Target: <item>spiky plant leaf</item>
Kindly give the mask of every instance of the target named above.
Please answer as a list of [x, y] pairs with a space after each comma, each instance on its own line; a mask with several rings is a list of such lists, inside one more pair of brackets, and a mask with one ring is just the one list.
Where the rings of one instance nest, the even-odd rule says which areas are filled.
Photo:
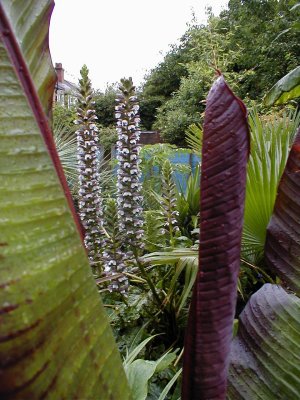
[[246, 166], [249, 150], [249, 134], [245, 106], [232, 92], [221, 75], [214, 84], [208, 96], [205, 117], [202, 156], [200, 227], [199, 271], [194, 289], [185, 341], [182, 396], [183, 400], [197, 399], [221, 399], [225, 398], [230, 345], [236, 301], [236, 291], [240, 262], [240, 244], [241, 240], [246, 180]]
[[180, 287], [180, 292], [176, 298], [176, 304], [174, 304], [177, 315], [179, 315], [182, 309], [185, 307], [187, 300], [191, 293], [196, 277], [198, 269], [198, 250], [197, 246], [192, 248], [178, 248], [160, 252], [154, 252], [146, 255], [141, 258], [142, 262], [153, 266], [168, 265], [173, 269], [175, 264], [175, 269], [166, 296], [166, 303], [172, 298], [174, 299], [174, 293], [177, 289], [178, 282], [180, 275], [184, 273], [184, 282], [183, 287]]
[[167, 368], [176, 358], [176, 354], [168, 352], [156, 361], [152, 361], [141, 359], [137, 359], [130, 363], [126, 365], [125, 369], [131, 389], [132, 395], [132, 400], [146, 400], [148, 393], [148, 384], [150, 380], [155, 373], [160, 372]]
[[175, 307], [178, 315], [184, 306], [192, 290], [196, 277], [198, 269], [198, 248], [179, 248], [161, 252], [153, 252], [142, 257], [142, 261], [151, 264], [152, 266], [167, 265], [171, 265], [174, 269], [173, 265], [175, 264], [175, 270], [171, 280], [166, 299], [166, 301], [172, 297], [180, 276], [183, 272], [185, 274], [183, 287], [180, 288], [180, 293], [176, 301]]
[[[182, 372], [182, 368], [179, 370], [178, 370], [171, 380], [168, 383], [165, 387], [163, 391], [161, 393], [158, 399], [159, 400], [165, 400], [170, 390], [181, 374]], [[181, 399], [176, 399], [179, 400]]]
[[156, 210], [152, 210], [144, 212], [145, 224], [145, 247], [148, 252], [153, 252], [164, 246], [163, 234], [163, 227], [164, 223], [163, 218], [160, 211]]
[[[88, 266], [86, 255], [70, 210], [64, 194], [69, 192], [66, 184], [48, 125], [25, 63], [7, 19], [5, 9], [0, 1], [0, 222], [0, 319], [0, 399], [60, 399], [67, 398], [96, 399], [129, 399], [127, 383], [109, 325]], [[44, 21], [40, 14], [50, 2], [40, 0], [35, 2], [12, 2], [17, 6], [26, 5], [30, 11], [27, 24], [35, 26]], [[35, 29], [27, 37], [27, 45], [34, 43]], [[33, 46], [30, 51], [38, 51], [38, 47]], [[11, 18], [20, 17], [16, 12]], [[34, 59], [39, 59], [38, 53]]]
[[201, 125], [197, 124], [192, 124], [187, 130], [185, 134], [186, 136], [186, 141], [189, 146], [193, 151], [196, 155], [201, 155], [203, 138], [203, 131]]
[[187, 180], [186, 189], [184, 190], [180, 187], [181, 194], [185, 199], [188, 205], [190, 215], [192, 215], [197, 216], [199, 212], [200, 202], [200, 184], [199, 186], [200, 178], [200, 165], [197, 165], [195, 169], [191, 174]]
[[174, 292], [178, 283], [180, 275], [184, 272], [184, 282], [183, 287], [180, 287], [180, 294], [176, 300], [176, 304], [173, 305], [176, 310], [177, 317], [179, 315], [182, 309], [186, 304], [188, 298], [191, 294], [196, 278], [198, 270], [198, 254], [193, 257], [191, 256], [185, 257], [181, 257], [176, 264], [175, 271], [170, 284], [167, 295], [166, 300], [174, 298]]

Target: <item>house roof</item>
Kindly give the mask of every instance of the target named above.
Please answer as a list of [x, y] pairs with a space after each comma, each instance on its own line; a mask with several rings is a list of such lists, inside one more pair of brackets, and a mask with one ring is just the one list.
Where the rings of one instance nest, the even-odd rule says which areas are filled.
[[55, 87], [57, 90], [61, 90], [67, 92], [65, 93], [69, 93], [76, 94], [76, 93], [78, 90], [78, 86], [70, 81], [64, 80], [64, 82], [57, 82]]

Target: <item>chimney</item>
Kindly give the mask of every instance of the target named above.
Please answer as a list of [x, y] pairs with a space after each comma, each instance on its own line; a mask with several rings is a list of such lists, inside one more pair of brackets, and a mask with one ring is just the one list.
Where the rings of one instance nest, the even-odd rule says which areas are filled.
[[58, 82], [63, 83], [64, 81], [64, 69], [62, 67], [62, 63], [55, 63], [55, 69], [58, 81]]

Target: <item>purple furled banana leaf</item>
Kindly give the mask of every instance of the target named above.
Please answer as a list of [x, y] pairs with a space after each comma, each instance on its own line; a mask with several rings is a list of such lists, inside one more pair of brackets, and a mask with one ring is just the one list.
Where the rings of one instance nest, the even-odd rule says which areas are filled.
[[[37, 33], [48, 29], [48, 22], [41, 30], [36, 25], [45, 24], [53, 6], [53, 2], [47, 0], [11, 1], [0, 1], [0, 396], [1, 400], [76, 399], [126, 400], [130, 398], [128, 386], [120, 358], [105, 311], [101, 303], [74, 217], [66, 199], [67, 187], [44, 112], [25, 61], [26, 45], [31, 46], [32, 60], [41, 60], [38, 53], [40, 48], [47, 53], [47, 44], [33, 46], [36, 39], [43, 41], [45, 37], [36, 38]], [[22, 52], [14, 32], [16, 26], [21, 33], [23, 26], [27, 34], [23, 37]], [[43, 80], [42, 87], [51, 87], [51, 74], [45, 74], [50, 78]], [[43, 107], [52, 101], [53, 93], [49, 91]], [[10, 11], [8, 20], [6, 5]], [[13, 23], [15, 17], [19, 23]], [[35, 82], [37, 90], [40, 85]]]
[[288, 294], [281, 286], [266, 284], [251, 297], [240, 317], [238, 334], [234, 339], [232, 344], [229, 374], [228, 399], [233, 400], [255, 400], [259, 399], [268, 400], [280, 399], [285, 400], [294, 400], [299, 399], [300, 389], [300, 302], [299, 298], [292, 294]]
[[214, 84], [208, 96], [204, 125], [204, 140], [202, 154], [200, 244], [199, 271], [194, 289], [185, 341], [182, 400], [204, 399], [225, 399], [230, 345], [232, 338], [232, 328], [236, 303], [237, 281], [240, 263], [240, 248], [243, 220], [246, 178], [246, 167], [249, 151], [249, 133], [245, 106], [232, 92], [221, 75]]
[[300, 198], [300, 128], [290, 152], [287, 164], [278, 188], [278, 193], [272, 217], [267, 230], [267, 234], [265, 250], [265, 255], [268, 266], [275, 271], [282, 281], [284, 287], [293, 289], [299, 296], [300, 292]]

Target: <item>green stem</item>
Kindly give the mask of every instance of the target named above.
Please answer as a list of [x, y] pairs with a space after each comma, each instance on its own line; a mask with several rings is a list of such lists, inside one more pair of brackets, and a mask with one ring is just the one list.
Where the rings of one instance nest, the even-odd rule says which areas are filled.
[[132, 279], [133, 280], [137, 281], [135, 282], [143, 283], [147, 283], [147, 281], [136, 275], [126, 272], [125, 271], [124, 275]]
[[266, 279], [269, 283], [275, 284], [276, 282], [262, 269], [261, 268], [254, 265], [243, 259], [241, 259], [242, 262], [251, 268], [261, 273]]
[[174, 363], [174, 367], [176, 367], [180, 360], [183, 355], [184, 349], [183, 347], [180, 353]]
[[147, 282], [151, 291], [156, 302], [159, 307], [160, 309], [162, 305], [162, 302], [160, 298], [152, 281], [148, 275], [144, 267], [140, 261], [139, 262], [137, 251], [136, 249], [133, 249], [133, 251], [137, 265], [139, 269], [142, 276]]

